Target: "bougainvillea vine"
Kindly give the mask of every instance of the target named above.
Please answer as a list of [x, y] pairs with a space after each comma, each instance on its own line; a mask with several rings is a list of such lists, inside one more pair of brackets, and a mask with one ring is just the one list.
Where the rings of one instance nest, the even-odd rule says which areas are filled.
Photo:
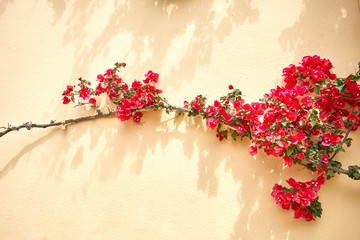
[[[306, 182], [301, 182], [291, 178], [286, 181], [289, 187], [275, 184], [271, 194], [277, 203], [284, 209], [294, 211], [294, 218], [302, 218], [309, 222], [321, 216], [322, 210], [319, 200], [318, 192], [323, 184], [337, 173], [346, 175], [355, 180], [360, 180], [359, 166], [355, 165], [350, 166], [346, 169], [342, 167], [342, 163], [336, 157], [338, 153], [345, 151], [345, 146], [350, 147], [352, 139], [348, 137], [350, 132], [358, 129], [360, 122], [360, 85], [356, 82], [360, 80], [359, 71], [344, 78], [337, 77], [332, 71], [333, 66], [330, 61], [316, 56], [305, 56], [297, 67], [292, 64], [283, 69], [284, 86], [278, 86], [273, 89], [257, 102], [246, 103], [242, 97], [241, 91], [229, 84], [229, 92], [212, 103], [207, 103], [206, 97], [202, 95], [196, 96], [193, 100], [185, 101], [183, 107], [172, 106], [162, 95], [162, 90], [155, 87], [160, 75], [151, 71], [146, 72], [144, 80], [140, 81], [134, 80], [131, 84], [127, 84], [119, 75], [126, 63], [116, 63], [114, 68], [109, 69], [103, 74], [98, 75], [95, 89], [88, 80], [80, 78], [77, 85], [68, 85], [62, 94], [63, 105], [72, 102], [78, 105], [89, 104], [97, 108], [97, 115], [47, 124], [40, 124], [26, 123], [17, 127], [9, 126], [1, 133], [0, 137], [11, 131], [24, 128], [57, 126], [102, 117], [115, 115], [122, 121], [132, 120], [137, 123], [141, 122], [144, 110], [163, 110], [167, 113], [174, 112], [190, 116], [200, 116], [205, 120], [206, 126], [216, 131], [216, 136], [220, 141], [231, 138], [235, 140], [246, 137], [250, 139], [249, 155], [256, 155], [259, 149], [263, 150], [266, 154], [281, 158], [285, 166], [291, 167], [295, 164], [303, 165], [315, 173], [316, 177]], [[107, 95], [113, 105], [113, 110], [103, 114], [98, 108], [98, 101], [101, 101], [100, 95]]]

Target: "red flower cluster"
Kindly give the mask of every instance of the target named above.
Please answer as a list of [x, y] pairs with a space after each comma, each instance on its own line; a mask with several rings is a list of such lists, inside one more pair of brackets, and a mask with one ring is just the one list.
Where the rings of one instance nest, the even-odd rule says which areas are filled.
[[90, 88], [91, 83], [79, 77], [79, 84], [80, 90], [73, 94], [73, 86], [68, 86], [66, 91], [63, 92], [64, 97], [63, 101], [65, 105], [71, 101], [67, 96], [72, 96], [72, 100], [75, 94], [79, 95], [80, 98], [96, 106], [96, 100], [94, 97], [105, 93], [113, 103], [117, 105], [117, 117], [122, 121], [126, 121], [132, 117], [134, 122], [140, 122], [143, 115], [139, 110], [145, 107], [159, 109], [164, 107], [164, 103], [159, 95], [163, 91], [152, 85], [157, 82], [159, 77], [157, 73], [150, 71], [144, 76], [146, 77], [142, 82], [134, 80], [130, 86], [121, 79], [117, 74], [120, 68], [126, 67], [126, 63], [117, 63], [115, 69], [109, 69], [103, 74], [99, 74], [97, 77], [98, 84], [95, 89]]
[[334, 145], [341, 142], [341, 139], [344, 137], [341, 135], [331, 133], [327, 133], [322, 136], [322, 145], [325, 146], [329, 146]]
[[290, 189], [277, 184], [276, 183], [271, 194], [275, 199], [277, 204], [278, 204], [284, 209], [288, 210], [291, 208], [294, 212], [294, 219], [303, 218], [307, 221], [315, 220], [314, 216], [321, 216], [321, 205], [318, 201], [317, 193], [320, 189], [321, 185], [324, 184], [325, 180], [324, 176], [319, 176], [316, 180], [312, 180], [308, 182], [298, 182], [291, 178], [286, 182], [292, 187]]
[[[307, 167], [318, 174], [323, 174], [328, 179], [333, 176], [333, 169], [341, 167], [341, 163], [334, 160], [334, 156], [343, 149], [343, 143], [349, 146], [351, 141], [348, 137], [344, 138], [348, 129], [356, 130], [360, 124], [360, 85], [356, 82], [360, 77], [350, 75], [348, 78], [337, 78], [331, 71], [333, 63], [316, 55], [304, 57], [299, 66], [291, 65], [283, 70], [285, 87], [278, 86], [267, 94], [259, 102], [245, 103], [241, 96], [241, 91], [232, 85], [228, 85], [229, 93], [207, 106], [205, 96], [199, 95], [190, 102], [184, 101], [185, 111], [174, 107], [167, 103], [165, 98], [159, 96], [162, 92], [153, 85], [158, 82], [159, 75], [151, 71], [146, 72], [143, 82], [134, 80], [129, 86], [117, 74], [120, 68], [126, 67], [124, 63], [117, 63], [113, 69], [109, 69], [104, 73], [97, 76], [98, 85], [93, 90], [89, 81], [79, 78], [79, 90], [75, 91], [73, 86], [69, 85], [62, 95], [64, 105], [74, 100], [74, 96], [78, 95], [81, 100], [96, 105], [95, 97], [105, 93], [117, 107], [117, 116], [122, 122], [132, 118], [134, 122], [140, 122], [143, 115], [139, 110], [144, 109], [165, 109], [167, 113], [176, 110], [187, 112], [189, 116], [202, 116], [209, 128], [216, 130], [216, 137], [221, 141], [231, 136], [235, 140], [239, 137], [249, 137], [251, 142], [249, 149], [250, 155], [256, 155], [259, 149], [263, 149], [266, 154], [284, 159], [284, 164], [290, 167], [297, 163], [304, 165], [307, 161]], [[318, 199], [317, 192], [325, 181], [325, 177], [321, 176], [309, 182], [297, 182], [291, 178], [287, 181], [292, 188], [289, 189], [276, 184], [273, 189], [272, 195], [284, 209], [293, 209], [295, 213], [294, 218], [303, 218], [308, 221], [321, 216], [321, 205]], [[360, 178], [358, 168], [353, 167], [351, 171], [351, 178]]]
[[159, 75], [158, 74], [151, 71], [148, 71], [147, 75], [146, 73], [145, 75], [146, 79], [142, 81], [146, 84], [150, 83], [151, 82], [157, 83], [159, 78]]
[[125, 121], [133, 117], [133, 122], [140, 122], [143, 115], [143, 113], [136, 111], [145, 107], [149, 107], [155, 104], [162, 104], [164, 103], [159, 101], [159, 94], [162, 93], [162, 90], [158, 89], [150, 83], [155, 83], [158, 81], [159, 75], [151, 71], [145, 74], [146, 79], [143, 80], [143, 83], [139, 81], [134, 80], [130, 87], [124, 82], [119, 77], [113, 69], [108, 69], [104, 75], [98, 75], [98, 81], [100, 81], [95, 94], [98, 95], [105, 92], [114, 103], [118, 105], [117, 108], [117, 116], [121, 121]]
[[62, 94], [63, 97], [64, 95], [63, 100], [63, 104], [68, 104], [71, 100], [71, 95], [72, 97], [71, 93], [72, 93], [74, 89], [72, 85], [67, 85], [67, 89], [65, 90], [64, 91]]
[[332, 63], [326, 59], [322, 59], [316, 55], [312, 57], [308, 56], [304, 57], [302, 61], [300, 62], [300, 66], [296, 66], [292, 64], [288, 67], [283, 70], [284, 81], [286, 84], [286, 88], [292, 88], [296, 86], [300, 77], [304, 84], [305, 85], [313, 84], [319, 81], [324, 80], [328, 78], [332, 80], [336, 79], [336, 75], [330, 72], [333, 67]]

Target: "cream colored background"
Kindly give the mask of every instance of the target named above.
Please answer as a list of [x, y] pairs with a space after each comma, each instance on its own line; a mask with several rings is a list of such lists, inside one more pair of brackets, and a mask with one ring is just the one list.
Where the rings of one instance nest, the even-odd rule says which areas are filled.
[[[269, 195], [273, 185], [294, 176], [300, 180], [309, 180], [312, 175], [299, 166], [282, 170], [282, 161], [260, 153], [255, 159], [247, 154], [248, 142], [218, 142], [213, 131], [206, 129], [200, 119], [177, 118], [158, 113], [145, 113], [144, 124], [122, 123], [114, 117], [70, 126], [65, 130], [57, 128], [15, 132], [0, 138], [0, 239], [202, 239], [357, 239], [360, 233], [358, 218], [360, 211], [360, 184], [341, 176], [327, 182], [320, 193], [324, 211], [322, 219], [310, 223], [292, 218], [292, 213], [282, 210]], [[242, 89], [246, 99], [253, 102], [281, 82], [282, 69], [292, 63], [298, 63], [304, 55], [318, 55], [332, 60], [337, 74], [343, 76], [354, 71], [360, 58], [360, 12], [357, 0], [305, 0], [301, 1], [229, 0], [132, 0], [117, 1], [91, 0], [66, 1], [62, 0], [1, 0], [0, 5], [0, 64], [1, 68], [0, 109], [0, 127], [10, 123], [16, 125], [29, 121], [43, 123], [92, 114], [92, 110], [61, 105], [61, 93], [67, 84], [75, 84], [79, 76], [95, 80], [98, 73], [102, 73], [117, 61], [125, 61], [128, 65], [124, 78], [142, 80], [144, 73], [150, 69], [160, 74], [159, 86], [170, 101], [178, 106], [202, 92], [213, 100], [227, 91], [228, 83]], [[356, 134], [354, 146], [346, 154], [338, 155], [346, 164], [359, 162], [360, 137]]]

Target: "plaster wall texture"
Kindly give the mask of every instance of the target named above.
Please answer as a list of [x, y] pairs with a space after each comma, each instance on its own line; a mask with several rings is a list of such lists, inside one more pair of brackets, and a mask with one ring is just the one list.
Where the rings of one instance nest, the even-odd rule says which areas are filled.
[[[160, 112], [145, 113], [142, 124], [122, 123], [115, 118], [102, 119], [69, 126], [64, 131], [60, 128], [25, 130], [8, 134], [0, 139], [0, 239], [193, 239], [357, 239], [360, 232], [358, 221], [360, 210], [360, 184], [341, 175], [326, 183], [319, 193], [324, 210], [322, 218], [310, 223], [292, 218], [292, 213], [282, 210], [269, 195], [274, 183], [284, 183], [291, 175], [304, 182], [313, 176], [301, 167], [283, 168], [282, 160], [270, 157], [260, 152], [255, 158], [248, 155], [249, 142], [217, 141], [214, 131], [208, 130], [201, 119], [169, 116]], [[292, 63], [298, 63], [303, 56], [317, 54], [332, 61], [339, 77], [355, 71], [360, 54], [360, 12], [357, 0], [340, 1], [312, 0], [271, 1], [255, 0], [154, 0], [119, 1], [89, 0], [74, 1], [56, 0], [40, 1], [2, 0], [0, 4], [0, 64], [1, 68], [0, 107], [0, 126], [17, 125], [29, 121], [44, 123], [93, 114], [93, 109], [62, 106], [61, 94], [66, 85], [75, 84], [79, 76], [91, 80], [118, 61], [125, 61], [128, 65], [122, 77], [130, 81], [143, 79], [143, 75], [150, 69], [160, 74], [159, 87], [171, 103], [181, 106], [183, 101], [192, 99], [198, 94], [206, 94], [211, 101], [226, 93], [229, 83], [242, 90], [246, 101], [255, 101], [281, 82], [282, 69]], [[360, 136], [355, 134], [353, 147], [340, 156], [345, 165], [359, 162]]]

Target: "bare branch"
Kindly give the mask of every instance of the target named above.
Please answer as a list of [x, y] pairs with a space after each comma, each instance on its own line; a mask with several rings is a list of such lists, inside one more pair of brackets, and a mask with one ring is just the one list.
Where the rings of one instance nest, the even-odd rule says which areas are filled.
[[[114, 116], [116, 115], [117, 111], [108, 108], [108, 113], [102, 113], [97, 107], [96, 110], [97, 114], [89, 116], [81, 117], [73, 119], [68, 119], [63, 121], [59, 121], [51, 120], [51, 122], [47, 124], [38, 124], [30, 122], [27, 122], [21, 125], [17, 126], [12, 126], [8, 124], [8, 127], [0, 127], [6, 130], [0, 132], [0, 137], [1, 137], [13, 131], [18, 131], [23, 128], [25, 128], [29, 130], [33, 128], [45, 128], [58, 126], [62, 126], [64, 127], [69, 124], [77, 123], [85, 121]], [[167, 105], [163, 108], [168, 108], [170, 112], [179, 112], [186, 113], [190, 112], [190, 109], [179, 107]], [[305, 166], [309, 163], [319, 167], [324, 165], [321, 163], [312, 159], [307, 158], [300, 162], [297, 162], [301, 165]], [[348, 171], [342, 168], [328, 168], [341, 174], [349, 175]], [[134, 109], [131, 111], [143, 111], [152, 110], [156, 107], [151, 106], [149, 107], [144, 107], [140, 109]], [[224, 125], [232, 130], [236, 130], [235, 126], [225, 123]], [[346, 134], [344, 139], [341, 144], [346, 140], [352, 128], [351, 126]], [[360, 113], [360, 110], [357, 114], [357, 117]], [[201, 114], [196, 116], [202, 116]], [[333, 158], [336, 154], [331, 157]]]
[[55, 121], [53, 119], [50, 123], [46, 124], [39, 124], [28, 122], [25, 123], [18, 126], [14, 126], [8, 125], [8, 127], [0, 127], [6, 129], [6, 130], [0, 132], [0, 137], [1, 137], [13, 131], [18, 131], [23, 128], [25, 128], [29, 130], [33, 128], [45, 128], [59, 126], [66, 126], [67, 124], [76, 123], [84, 121], [97, 119], [100, 118], [112, 116], [116, 115], [116, 111], [109, 111], [109, 112], [104, 114], [104, 113], [99, 112], [95, 115], [82, 117], [74, 119], [70, 119], [62, 121]]

